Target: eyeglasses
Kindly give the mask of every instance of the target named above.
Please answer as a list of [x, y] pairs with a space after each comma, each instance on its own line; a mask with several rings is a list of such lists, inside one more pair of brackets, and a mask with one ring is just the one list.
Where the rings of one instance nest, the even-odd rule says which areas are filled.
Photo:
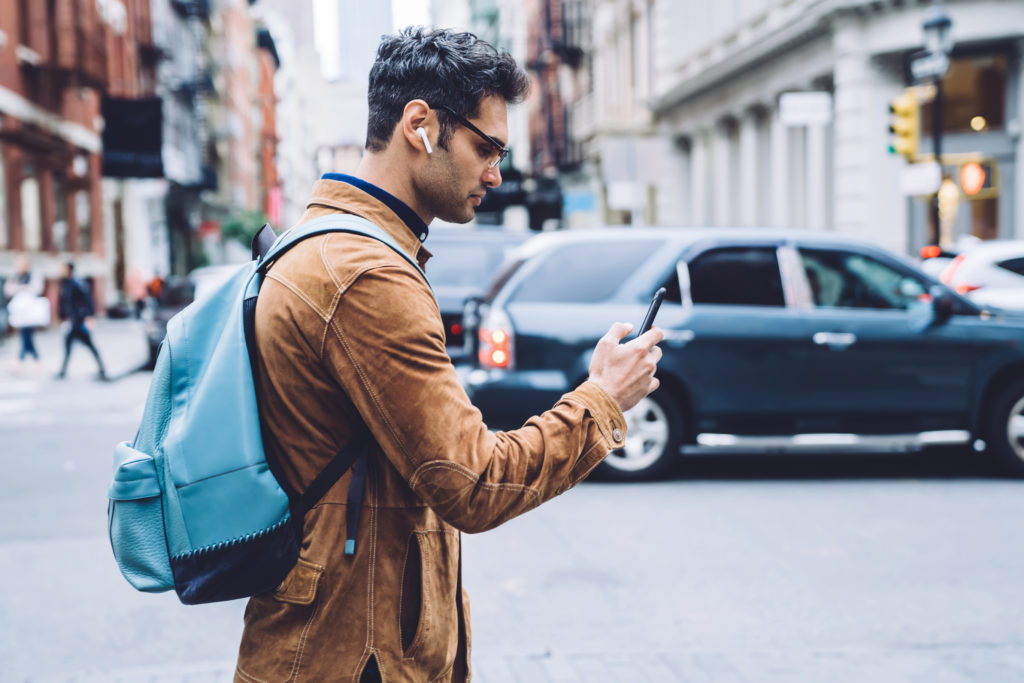
[[488, 162], [488, 168], [493, 168], [506, 159], [509, 153], [509, 149], [500, 144], [493, 138], [482, 131], [473, 124], [450, 108], [444, 105], [440, 105], [435, 108], [443, 110], [454, 118], [465, 127], [471, 130], [489, 143], [497, 149], [497, 156]]

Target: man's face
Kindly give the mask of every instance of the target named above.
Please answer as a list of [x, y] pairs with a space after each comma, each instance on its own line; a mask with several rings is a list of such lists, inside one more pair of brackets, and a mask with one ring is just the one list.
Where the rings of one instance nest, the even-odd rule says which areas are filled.
[[[490, 168], [489, 163], [497, 156], [498, 148], [470, 129], [457, 122], [447, 150], [437, 147], [429, 158], [427, 165], [418, 185], [421, 204], [434, 216], [453, 223], [466, 223], [472, 219], [487, 190], [501, 184], [501, 176], [497, 166]], [[482, 100], [479, 115], [468, 120], [478, 128], [504, 146], [508, 138], [507, 109], [504, 99], [496, 94]]]

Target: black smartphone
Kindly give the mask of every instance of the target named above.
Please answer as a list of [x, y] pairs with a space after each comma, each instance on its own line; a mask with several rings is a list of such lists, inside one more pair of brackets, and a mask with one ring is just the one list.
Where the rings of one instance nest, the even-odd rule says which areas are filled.
[[666, 288], [662, 287], [655, 294], [648, 310], [636, 336], [640, 336], [650, 330], [666, 294]]

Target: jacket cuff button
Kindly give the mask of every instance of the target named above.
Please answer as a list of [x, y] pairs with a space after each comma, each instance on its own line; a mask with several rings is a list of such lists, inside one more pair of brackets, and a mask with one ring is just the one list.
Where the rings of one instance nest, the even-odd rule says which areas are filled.
[[622, 434], [621, 430], [616, 428], [612, 432], [613, 440], [617, 443], [622, 441]]

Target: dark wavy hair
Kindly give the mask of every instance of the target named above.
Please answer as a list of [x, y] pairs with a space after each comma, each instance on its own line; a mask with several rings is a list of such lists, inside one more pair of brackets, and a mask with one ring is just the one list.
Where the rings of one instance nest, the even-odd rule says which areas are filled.
[[[444, 104], [468, 119], [478, 115], [481, 101], [490, 95], [500, 95], [508, 103], [518, 103], [524, 99], [529, 90], [529, 78], [508, 52], [498, 50], [469, 32], [455, 32], [446, 29], [430, 30], [420, 27], [407, 27], [396, 34], [384, 36], [369, 75], [368, 96], [368, 120], [366, 150], [381, 151], [386, 147], [407, 103], [415, 99], [424, 99], [432, 108]], [[446, 150], [457, 122], [443, 110], [437, 110], [440, 126], [438, 145]]]

